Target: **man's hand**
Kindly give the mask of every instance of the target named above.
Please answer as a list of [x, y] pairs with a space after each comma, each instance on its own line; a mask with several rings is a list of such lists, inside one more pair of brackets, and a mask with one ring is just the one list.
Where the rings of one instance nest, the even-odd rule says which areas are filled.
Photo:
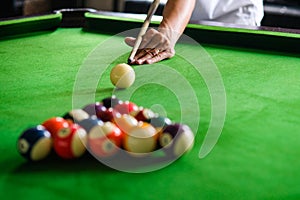
[[[150, 64], [161, 61], [162, 60], [173, 57], [175, 54], [174, 46], [176, 41], [171, 41], [173, 40], [171, 39], [175, 37], [170, 37], [172, 34], [169, 33], [164, 30], [162, 30], [158, 31], [152, 28], [147, 31], [143, 37], [140, 47], [135, 56], [133, 61], [128, 64]], [[130, 46], [134, 46], [134, 44], [136, 39], [132, 37], [126, 37], [125, 39], [125, 43]]]

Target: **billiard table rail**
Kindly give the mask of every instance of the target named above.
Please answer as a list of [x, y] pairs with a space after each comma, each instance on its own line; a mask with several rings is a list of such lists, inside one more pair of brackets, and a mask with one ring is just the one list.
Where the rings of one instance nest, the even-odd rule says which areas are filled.
[[[187, 25], [184, 34], [192, 38], [201, 44], [209, 44], [227, 46], [251, 49], [274, 51], [282, 53], [289, 53], [299, 55], [300, 51], [299, 44], [300, 46], [300, 30], [296, 29], [291, 29], [268, 27], [242, 26], [213, 22], [198, 21]], [[143, 21], [140, 14], [114, 13], [99, 11], [95, 13], [85, 13], [86, 20], [85, 31], [104, 32], [111, 34], [115, 34], [132, 29], [140, 28]], [[158, 26], [161, 19], [158, 15], [152, 22], [152, 27]], [[179, 40], [183, 42], [185, 41]]]

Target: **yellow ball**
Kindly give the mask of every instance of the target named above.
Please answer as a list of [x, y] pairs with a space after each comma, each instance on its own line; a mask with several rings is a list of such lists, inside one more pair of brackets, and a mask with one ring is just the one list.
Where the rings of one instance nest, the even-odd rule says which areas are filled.
[[131, 66], [125, 63], [120, 63], [122, 64], [117, 64], [116, 66], [112, 68], [110, 75], [110, 77], [112, 84], [116, 86], [117, 88], [121, 88], [122, 89], [130, 87], [134, 82], [135, 80], [135, 72]]

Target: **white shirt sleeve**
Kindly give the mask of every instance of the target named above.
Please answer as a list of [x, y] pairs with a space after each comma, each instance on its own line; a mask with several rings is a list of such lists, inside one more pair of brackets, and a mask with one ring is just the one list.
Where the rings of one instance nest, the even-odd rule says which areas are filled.
[[197, 0], [194, 11], [191, 18], [191, 21], [205, 20], [223, 22], [228, 23], [232, 23], [248, 25], [259, 25], [263, 17], [263, 0]]

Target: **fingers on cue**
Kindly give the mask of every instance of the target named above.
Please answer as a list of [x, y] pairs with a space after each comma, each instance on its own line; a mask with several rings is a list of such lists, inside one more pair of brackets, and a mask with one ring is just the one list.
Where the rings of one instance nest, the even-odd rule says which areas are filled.
[[149, 53], [150, 49], [140, 49], [136, 52], [138, 53], [136, 54], [134, 59], [137, 60], [142, 58], [146, 56], [148, 56], [148, 51]]
[[165, 59], [173, 57], [173, 54], [169, 52], [165, 51], [161, 52], [159, 52], [156, 56], [152, 56], [154, 57], [148, 59], [144, 61], [144, 63], [151, 64], [158, 62]]
[[151, 49], [143, 49], [139, 51], [140, 52], [136, 54], [135, 59], [135, 64], [143, 64], [145, 60], [150, 58], [152, 57], [152, 53], [150, 53]]
[[153, 49], [149, 51], [144, 56], [139, 58], [140, 59], [136, 59], [136, 64], [150, 64], [163, 60], [167, 58], [169, 58], [173, 56], [173, 53], [166, 51], [160, 51], [157, 49]]
[[150, 64], [163, 60], [167, 58], [173, 57], [175, 53], [171, 50], [172, 51], [168, 50], [165, 49], [170, 49], [170, 43], [166, 36], [158, 32], [157, 30], [153, 29], [149, 29], [144, 36], [143, 35], [142, 41], [132, 63], [133, 64]]

